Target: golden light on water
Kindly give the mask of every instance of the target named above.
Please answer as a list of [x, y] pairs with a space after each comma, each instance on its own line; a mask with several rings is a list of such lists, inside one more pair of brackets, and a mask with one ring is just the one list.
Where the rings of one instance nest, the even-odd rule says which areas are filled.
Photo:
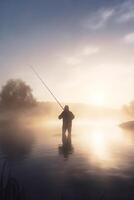
[[105, 134], [102, 133], [98, 131], [97, 131], [93, 133], [92, 133], [90, 137], [90, 140], [91, 146], [90, 146], [93, 152], [93, 155], [98, 159], [104, 160], [109, 156], [108, 149], [108, 145]]
[[[75, 155], [79, 155], [84, 157], [89, 166], [93, 169], [101, 169], [105, 173], [112, 170], [122, 171], [125, 169], [130, 167], [131, 163], [129, 162], [130, 156], [134, 154], [134, 142], [133, 135], [125, 132], [118, 127], [119, 121], [116, 119], [111, 119], [103, 118], [96, 120], [91, 118], [84, 120], [76, 119], [73, 124], [72, 137], [72, 144], [74, 148]], [[37, 130], [43, 130], [42, 134], [43, 135], [39, 137], [43, 147], [44, 143], [47, 137], [47, 144], [52, 145], [58, 145], [62, 143], [61, 136], [61, 123], [58, 119], [56, 120], [51, 120], [46, 123], [41, 118], [38, 122], [34, 123], [35, 127]]]
[[97, 127], [95, 126], [85, 133], [80, 137], [81, 143], [81, 150], [82, 154], [85, 154], [88, 161], [91, 166], [98, 167], [105, 170], [106, 169], [122, 169], [129, 165], [127, 161], [125, 161], [129, 158], [127, 157], [128, 153], [129, 152], [133, 151], [133, 143], [129, 135], [123, 134], [121, 130], [117, 127], [116, 126], [110, 127], [103, 126], [99, 126]]

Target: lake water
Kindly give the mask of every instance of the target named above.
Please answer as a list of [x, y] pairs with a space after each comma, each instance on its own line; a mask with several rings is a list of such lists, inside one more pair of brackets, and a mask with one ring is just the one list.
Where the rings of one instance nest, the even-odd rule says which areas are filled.
[[[1, 122], [0, 127], [0, 146], [1, 172], [3, 163], [6, 161], [7, 165], [5, 171], [11, 170], [11, 176], [15, 179], [25, 195], [24, 199], [33, 200], [58, 200], [62, 199], [73, 200], [96, 200], [101, 199], [116, 200], [121, 200], [134, 199], [134, 132], [121, 130], [117, 125], [117, 121], [109, 120], [96, 120], [91, 120], [75, 121], [74, 123], [71, 140], [69, 144], [62, 144], [60, 125], [58, 121], [54, 122], [50, 121], [47, 125], [44, 120], [38, 123], [28, 124], [20, 124], [5, 122]], [[7, 176], [6, 172], [4, 178], [6, 183]]]

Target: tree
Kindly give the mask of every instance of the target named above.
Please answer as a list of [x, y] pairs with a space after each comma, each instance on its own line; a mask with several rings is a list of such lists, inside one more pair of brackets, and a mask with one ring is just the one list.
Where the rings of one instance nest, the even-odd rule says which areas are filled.
[[35, 105], [36, 105], [36, 101], [32, 94], [32, 89], [23, 81], [19, 79], [11, 79], [7, 81], [7, 82], [2, 88], [0, 95], [1, 103], [2, 106], [8, 108], [24, 108], [31, 107]]
[[134, 101], [132, 101], [128, 104], [130, 105], [124, 105], [123, 108], [124, 113], [132, 117], [134, 117]]

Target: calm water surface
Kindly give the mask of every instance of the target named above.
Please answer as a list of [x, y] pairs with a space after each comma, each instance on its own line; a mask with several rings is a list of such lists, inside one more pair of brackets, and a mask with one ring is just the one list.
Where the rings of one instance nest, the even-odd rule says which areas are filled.
[[32, 200], [49, 199], [56, 200], [60, 199], [79, 200], [94, 199], [92, 200], [101, 199], [117, 199], [121, 200], [134, 199], [134, 131], [124, 131], [117, 127], [117, 122], [109, 120], [100, 120], [96, 121], [92, 120], [86, 120], [84, 121], [76, 121], [73, 128], [71, 142], [69, 145], [62, 145], [61, 136], [60, 124], [56, 122], [50, 122], [46, 125], [43, 121], [37, 124], [20, 124], [5, 122], [1, 122], [0, 127], [0, 153], [1, 165], [6, 160], [11, 171], [12, 175], [23, 188], [25, 195], [25, 199]]

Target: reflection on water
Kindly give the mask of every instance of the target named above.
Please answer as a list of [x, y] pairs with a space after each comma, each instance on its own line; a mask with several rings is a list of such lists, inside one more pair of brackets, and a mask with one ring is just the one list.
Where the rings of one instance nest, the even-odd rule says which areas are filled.
[[0, 149], [2, 153], [10, 159], [22, 159], [25, 155], [27, 156], [31, 150], [32, 149], [32, 145], [34, 141], [34, 136], [30, 129], [28, 128], [26, 128], [25, 125], [21, 124], [21, 125], [16, 123], [15, 121], [2, 121], [0, 125]]
[[102, 173], [106, 175], [109, 175], [125, 177], [129, 177], [129, 173], [124, 173], [124, 171], [129, 170], [132, 166], [133, 162], [134, 144], [134, 133], [132, 129], [131, 134], [127, 132], [122, 130], [117, 126], [113, 124], [111, 124], [108, 126], [104, 124], [102, 125], [103, 124], [95, 126], [90, 127], [90, 130], [80, 135], [78, 140], [80, 140], [79, 149], [79, 154], [84, 157], [90, 166], [91, 171], [97, 174], [101, 175]]
[[114, 123], [110, 121], [103, 121], [99, 122], [77, 123], [75, 124], [72, 132], [72, 137], [66, 136], [64, 139], [62, 144], [60, 144], [61, 138], [60, 125], [57, 129], [53, 122], [48, 125], [32, 124], [33, 125], [20, 124], [7, 121], [0, 123], [0, 159], [7, 159], [15, 178], [24, 185], [25, 192], [28, 200], [53, 199], [69, 199], [73, 200], [94, 199], [100, 199], [103, 195], [103, 199], [117, 199], [121, 200], [128, 199], [134, 199], [133, 187], [134, 183], [134, 163], [133, 159], [134, 151], [134, 132], [132, 131], [127, 132], [122, 130]]
[[65, 157], [63, 158], [68, 158], [70, 154], [72, 154], [74, 149], [72, 145], [72, 143], [71, 134], [66, 135], [66, 133], [62, 139], [62, 143], [64, 144], [60, 145], [59, 146], [59, 153], [63, 155]]

